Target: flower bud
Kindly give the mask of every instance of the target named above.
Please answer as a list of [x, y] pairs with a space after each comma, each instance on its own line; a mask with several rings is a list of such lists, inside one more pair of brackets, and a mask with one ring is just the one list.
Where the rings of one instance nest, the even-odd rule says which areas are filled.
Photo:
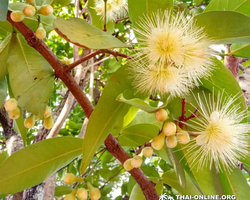
[[176, 131], [176, 127], [175, 123], [171, 122], [168, 122], [164, 124], [162, 130], [162, 131], [166, 136], [170, 136], [175, 135]]
[[131, 165], [135, 168], [139, 168], [141, 166], [143, 161], [142, 157], [141, 157], [137, 155], [133, 157], [131, 161]]
[[142, 151], [143, 155], [146, 157], [151, 157], [153, 154], [153, 149], [150, 147], [145, 147]]
[[53, 13], [53, 7], [50, 5], [48, 4], [43, 6], [39, 9], [39, 13], [45, 16], [47, 16]]
[[51, 116], [52, 111], [51, 108], [52, 107], [46, 106], [44, 113], [44, 118], [49, 118], [47, 117]]
[[9, 116], [9, 118], [14, 119], [15, 119], [19, 118], [20, 114], [20, 109], [17, 107], [15, 110], [8, 112]]
[[24, 15], [28, 16], [29, 17], [34, 16], [36, 12], [36, 11], [35, 7], [31, 5], [28, 5], [24, 7], [23, 11]]
[[155, 112], [155, 117], [157, 121], [164, 122], [165, 120], [169, 118], [168, 115], [167, 111], [164, 109], [160, 109]]
[[44, 127], [47, 129], [51, 129], [53, 127], [54, 123], [54, 121], [51, 115], [49, 117], [44, 119]]
[[181, 130], [183, 131], [177, 132], [177, 138], [179, 143], [182, 144], [186, 144], [190, 141], [190, 137], [187, 131]]
[[172, 148], [176, 147], [177, 145], [177, 139], [175, 135], [171, 135], [173, 136], [168, 136], [166, 139], [166, 143], [167, 147]]
[[165, 134], [163, 133], [162, 133], [158, 135], [154, 138], [153, 139], [151, 143], [152, 148], [154, 148], [156, 150], [160, 150], [164, 145]]
[[12, 111], [16, 109], [18, 104], [15, 98], [11, 98], [5, 102], [4, 106], [7, 112], [8, 112]]
[[35, 117], [32, 113], [28, 118], [26, 118], [24, 122], [24, 126], [27, 128], [32, 128], [35, 124]]
[[10, 16], [12, 21], [16, 22], [20, 22], [23, 21], [23, 20], [25, 17], [24, 13], [21, 11], [14, 11], [12, 12], [11, 12]]
[[84, 188], [78, 188], [77, 190], [77, 194], [76, 194], [78, 199], [81, 200], [86, 200], [88, 197], [88, 193], [86, 189]]
[[132, 159], [133, 158], [131, 158], [127, 159], [124, 163], [123, 166], [126, 171], [130, 171], [131, 170], [134, 168], [131, 163]]
[[43, 27], [42, 23], [40, 23], [38, 29], [36, 31], [36, 37], [39, 39], [43, 40], [46, 36], [46, 32], [44, 28]]
[[91, 200], [99, 200], [101, 198], [101, 194], [99, 189], [94, 187], [88, 182], [87, 181], [87, 185], [89, 190], [89, 195]]

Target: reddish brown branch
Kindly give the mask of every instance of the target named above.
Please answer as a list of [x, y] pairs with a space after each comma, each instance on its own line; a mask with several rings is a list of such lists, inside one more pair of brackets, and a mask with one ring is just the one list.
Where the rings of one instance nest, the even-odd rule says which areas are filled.
[[128, 59], [132, 59], [128, 55], [120, 53], [116, 51], [105, 49], [101, 49], [96, 51], [92, 53], [91, 53], [84, 57], [83, 57], [75, 62], [71, 64], [66, 67], [67, 71], [70, 71], [75, 67], [85, 61], [101, 53], [107, 53], [113, 55], [117, 60], [117, 57], [123, 57]]
[[[159, 197], [154, 188], [154, 184], [150, 181], [147, 178], [140, 168], [134, 168], [129, 172], [134, 178], [137, 182], [138, 184], [141, 188], [147, 200], [159, 200]], [[115, 138], [110, 134], [108, 134], [110, 135], [106, 138], [105, 143], [106, 146], [108, 151], [115, 157], [123, 164], [126, 160], [130, 158], [129, 156], [123, 149]]]
[[[10, 12], [8, 12], [7, 20], [24, 36], [29, 45], [38, 51], [49, 63], [53, 67], [55, 71], [55, 75], [63, 81], [82, 107], [87, 117], [89, 118], [94, 108], [93, 106], [84, 93], [79, 87], [67, 69], [67, 65], [63, 64], [53, 53], [48, 47], [42, 40], [37, 39], [33, 31], [28, 28], [22, 21], [17, 23], [12, 21], [10, 17]], [[152, 182], [148, 180], [144, 173], [139, 169], [133, 169], [130, 173], [138, 183], [142, 190], [147, 200], [158, 200], [159, 198]], [[106, 139], [105, 142], [108, 151], [122, 163], [130, 157], [122, 148], [116, 139], [110, 134]], [[115, 57], [119, 56], [129, 58], [128, 56], [115, 51], [107, 50], [101, 50], [102, 53], [108, 53], [114, 55]]]

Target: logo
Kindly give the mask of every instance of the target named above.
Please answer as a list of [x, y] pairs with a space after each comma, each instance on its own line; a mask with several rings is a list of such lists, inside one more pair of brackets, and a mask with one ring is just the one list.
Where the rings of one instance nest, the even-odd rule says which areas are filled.
[[175, 199], [171, 196], [166, 194], [162, 194], [159, 199], [160, 200], [173, 200]]

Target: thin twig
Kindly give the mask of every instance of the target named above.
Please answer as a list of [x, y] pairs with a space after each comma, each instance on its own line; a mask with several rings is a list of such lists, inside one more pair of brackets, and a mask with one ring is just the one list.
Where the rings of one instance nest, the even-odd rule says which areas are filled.
[[120, 170], [109, 179], [108, 179], [100, 189], [101, 191], [105, 186], [106, 184], [110, 182], [110, 181], [118, 175], [121, 174], [119, 173], [123, 170], [123, 166]]

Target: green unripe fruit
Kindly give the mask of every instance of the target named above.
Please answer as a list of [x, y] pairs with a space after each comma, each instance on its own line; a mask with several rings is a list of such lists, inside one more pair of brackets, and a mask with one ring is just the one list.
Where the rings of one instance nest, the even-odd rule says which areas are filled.
[[46, 36], [46, 32], [44, 28], [43, 27], [42, 22], [41, 24], [40, 22], [39, 27], [36, 31], [35, 33], [37, 38], [43, 40]]
[[164, 122], [165, 120], [169, 118], [168, 115], [167, 111], [164, 109], [160, 109], [155, 112], [155, 117], [157, 121]]
[[53, 127], [54, 123], [54, 121], [51, 115], [49, 117], [44, 119], [44, 127], [47, 129], [51, 129]]
[[150, 147], [145, 147], [142, 151], [143, 155], [146, 157], [151, 157], [153, 154], [153, 149]]
[[24, 122], [24, 126], [29, 129], [30, 128], [32, 128], [35, 124], [35, 117], [33, 114], [31, 115], [27, 118], [26, 118]]
[[8, 112], [9, 116], [9, 118], [14, 119], [15, 119], [19, 118], [20, 114], [20, 109], [17, 107], [15, 110]]
[[82, 200], [86, 200], [88, 197], [88, 193], [86, 189], [84, 188], [78, 188], [77, 190], [77, 194], [76, 194], [78, 199]]
[[22, 11], [15, 11], [11, 12], [10, 16], [12, 20], [12, 21], [16, 22], [20, 22], [23, 21], [24, 17], [25, 19], [25, 16]]
[[87, 185], [89, 190], [89, 195], [91, 200], [99, 200], [101, 198], [101, 194], [99, 189], [94, 187], [88, 182], [87, 181]]
[[164, 146], [165, 135], [166, 134], [162, 133], [158, 135], [154, 138], [153, 139], [151, 143], [152, 148], [156, 149], [154, 150], [158, 150], [162, 149], [163, 145]]
[[175, 135], [171, 135], [173, 136], [168, 136], [166, 139], [166, 143], [167, 147], [172, 148], [176, 147], [177, 145], [177, 139]]
[[179, 132], [177, 132], [177, 138], [179, 143], [182, 144], [186, 144], [190, 141], [190, 137], [187, 131], [183, 131], [183, 130]]
[[53, 13], [53, 7], [52, 6], [48, 4], [49, 5], [45, 5], [43, 6], [39, 9], [39, 13], [45, 16], [47, 16]]
[[126, 171], [130, 171], [131, 170], [134, 168], [131, 163], [132, 159], [131, 157], [130, 159], [128, 159], [124, 162], [123, 166]]
[[142, 157], [138, 156], [134, 156], [131, 161], [131, 165], [135, 168], [139, 168], [142, 164], [143, 160]]
[[16, 100], [17, 99], [11, 98], [5, 102], [4, 106], [7, 112], [8, 112], [12, 111], [16, 109], [18, 104]]
[[171, 122], [168, 122], [164, 124], [162, 130], [162, 131], [166, 136], [170, 136], [175, 135], [177, 127], [176, 127], [175, 123]]
[[31, 5], [28, 5], [24, 7], [23, 11], [24, 15], [29, 16], [27, 17], [34, 16], [36, 12], [36, 11], [35, 7]]

